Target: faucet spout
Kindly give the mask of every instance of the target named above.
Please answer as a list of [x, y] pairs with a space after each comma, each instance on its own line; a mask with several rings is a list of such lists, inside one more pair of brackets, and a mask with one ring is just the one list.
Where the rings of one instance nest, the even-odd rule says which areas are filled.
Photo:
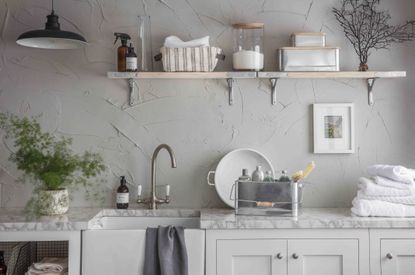
[[151, 176], [151, 191], [150, 208], [152, 209], [156, 209], [158, 203], [169, 203], [169, 199], [167, 195], [166, 199], [161, 199], [157, 198], [156, 191], [156, 164], [158, 155], [161, 150], [164, 149], [169, 153], [172, 168], [176, 168], [177, 166], [176, 160], [174, 152], [170, 146], [166, 144], [160, 144], [155, 150], [152, 157]]
[[169, 154], [171, 161], [171, 167], [173, 168], [177, 168], [177, 165], [175, 156], [174, 152], [170, 146], [166, 144], [160, 144], [155, 150], [153, 154], [152, 161], [152, 167], [155, 167], [156, 162], [158, 154], [163, 149], [167, 150], [167, 151]]

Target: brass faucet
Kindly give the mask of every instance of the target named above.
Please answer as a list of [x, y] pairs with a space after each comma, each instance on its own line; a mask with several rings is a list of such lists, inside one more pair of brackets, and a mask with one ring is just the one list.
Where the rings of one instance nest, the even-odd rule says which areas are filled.
[[170, 201], [170, 186], [166, 184], [166, 197], [163, 199], [158, 198], [156, 194], [156, 165], [157, 157], [159, 153], [162, 149], [166, 149], [170, 156], [171, 162], [171, 167], [176, 169], [177, 165], [174, 153], [172, 149], [169, 145], [165, 144], [160, 144], [155, 150], [152, 157], [151, 176], [151, 195], [150, 199], [144, 199], [146, 200], [141, 199], [141, 185], [139, 185], [138, 198], [137, 203], [142, 204], [148, 204], [150, 209], [157, 209], [157, 204], [168, 204]]

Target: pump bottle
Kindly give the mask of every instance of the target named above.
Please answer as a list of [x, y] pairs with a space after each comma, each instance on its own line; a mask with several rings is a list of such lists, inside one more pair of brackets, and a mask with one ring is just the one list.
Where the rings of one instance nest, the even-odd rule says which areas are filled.
[[134, 48], [130, 42], [130, 45], [128, 53], [126, 57], [126, 71], [129, 72], [136, 72], [137, 70], [137, 56], [134, 50]]
[[127, 182], [126, 181], [125, 176], [121, 176], [120, 185], [117, 190], [116, 199], [116, 203], [117, 209], [127, 209], [129, 205], [129, 190], [127, 186]]
[[119, 38], [121, 41], [121, 46], [118, 47], [117, 52], [117, 68], [118, 72], [125, 72], [127, 71], [126, 62], [126, 58], [128, 54], [129, 50], [129, 47], [127, 46], [128, 40], [132, 39], [131, 38], [128, 34], [124, 33], [114, 33], [114, 34], [116, 38], [114, 44], [115, 45]]

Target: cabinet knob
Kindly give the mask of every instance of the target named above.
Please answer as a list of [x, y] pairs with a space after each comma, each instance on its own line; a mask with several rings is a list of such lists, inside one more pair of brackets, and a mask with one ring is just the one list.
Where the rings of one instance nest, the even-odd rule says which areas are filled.
[[295, 259], [298, 259], [300, 257], [295, 253], [291, 256]]
[[283, 255], [280, 253], [279, 252], [276, 256], [276, 258], [281, 260], [282, 258], [283, 260]]
[[387, 253], [386, 258], [390, 260], [394, 258], [393, 257], [392, 253]]

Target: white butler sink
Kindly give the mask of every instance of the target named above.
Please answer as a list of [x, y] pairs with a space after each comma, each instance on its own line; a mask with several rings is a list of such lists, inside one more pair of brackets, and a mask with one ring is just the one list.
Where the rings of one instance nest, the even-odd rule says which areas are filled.
[[100, 221], [103, 230], [121, 230], [146, 229], [147, 227], [170, 226], [168, 225], [178, 226], [182, 226], [189, 229], [196, 229], [200, 228], [200, 217], [136, 217], [119, 216], [115, 217], [103, 217]]
[[103, 210], [100, 214], [90, 225], [90, 230], [83, 231], [82, 235], [83, 239], [82, 270], [82, 275], [112, 275], [116, 274], [129, 275], [138, 275], [143, 274], [143, 270], [145, 258], [145, 244], [146, 228], [171, 225], [186, 227], [184, 232], [189, 265], [189, 274], [194, 275], [204, 275], [205, 245], [205, 231], [200, 229], [200, 212], [192, 210], [135, 210], [121, 211]]

